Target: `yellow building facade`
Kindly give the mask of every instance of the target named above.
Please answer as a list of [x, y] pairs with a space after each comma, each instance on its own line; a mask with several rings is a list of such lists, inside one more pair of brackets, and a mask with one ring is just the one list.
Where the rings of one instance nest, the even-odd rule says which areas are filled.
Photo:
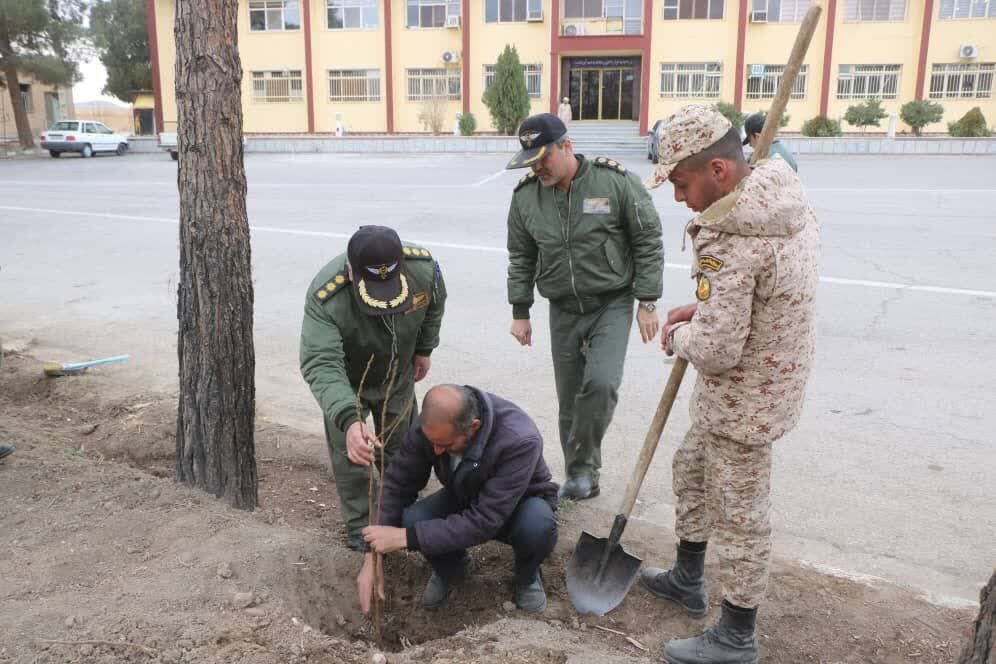
[[[494, 131], [482, 98], [499, 54], [507, 44], [517, 48], [534, 112], [555, 111], [561, 98], [569, 98], [574, 120], [637, 122], [641, 131], [682, 105], [694, 101], [731, 103], [746, 113], [768, 109], [801, 19], [815, 1], [823, 7], [823, 15], [787, 109], [790, 132], [818, 114], [841, 119], [849, 106], [876, 97], [891, 114], [912, 99], [927, 99], [944, 105], [944, 119], [924, 131], [945, 133], [947, 125], [977, 105], [995, 125], [996, 0], [240, 0], [238, 29], [243, 78], [244, 124], [246, 133], [452, 133], [460, 113], [472, 112], [480, 132]], [[169, 129], [175, 121], [173, 27], [175, 0], [147, 0], [158, 126]]]

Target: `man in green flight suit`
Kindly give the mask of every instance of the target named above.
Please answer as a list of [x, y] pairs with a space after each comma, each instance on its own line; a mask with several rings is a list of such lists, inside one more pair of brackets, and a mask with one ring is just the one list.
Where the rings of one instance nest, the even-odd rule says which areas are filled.
[[637, 319], [643, 343], [654, 339], [660, 326], [655, 303], [661, 297], [663, 258], [660, 220], [649, 194], [638, 177], [614, 160], [601, 157], [590, 160], [575, 152], [562, 120], [546, 113], [528, 117], [518, 129], [521, 151], [509, 162], [508, 168], [532, 168], [515, 188], [508, 217], [508, 298], [513, 310], [512, 335], [523, 345], [531, 345], [530, 308], [534, 300], [534, 284], [550, 302], [550, 322], [555, 379], [559, 405], [559, 428], [567, 478], [560, 490], [561, 497], [580, 500], [598, 496], [602, 440], [617, 403], [635, 299], [639, 301]]
[[[350, 238], [346, 253], [331, 260], [318, 274], [308, 289], [302, 327], [300, 351], [301, 370], [324, 414], [326, 438], [350, 549], [366, 551], [361, 529], [368, 525], [368, 488], [370, 463], [379, 463], [378, 446], [382, 445], [388, 463], [417, 413], [413, 384], [429, 374], [432, 350], [437, 347], [447, 291], [438, 264], [427, 249], [402, 243], [395, 230], [381, 226], [363, 226]], [[376, 435], [364, 424], [369, 413], [374, 417]], [[357, 412], [357, 396], [362, 382], [362, 414]], [[384, 407], [386, 430], [382, 430]]]

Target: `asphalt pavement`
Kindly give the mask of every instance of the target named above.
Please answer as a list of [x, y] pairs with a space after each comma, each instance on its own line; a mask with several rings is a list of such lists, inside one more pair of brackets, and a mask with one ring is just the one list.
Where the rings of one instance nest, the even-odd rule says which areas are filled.
[[[918, 589], [936, 602], [973, 603], [996, 562], [996, 412], [996, 258], [996, 157], [801, 157], [801, 173], [821, 222], [823, 243], [817, 357], [800, 426], [776, 444], [773, 489], [775, 555], [859, 578], [883, 579]], [[534, 346], [521, 349], [509, 335], [511, 313], [505, 298], [505, 217], [517, 173], [503, 171], [506, 155], [247, 155], [255, 289], [257, 394], [260, 417], [312, 432], [321, 432], [320, 414], [298, 371], [297, 354], [302, 306], [310, 281], [360, 224], [393, 225], [404, 239], [424, 243], [440, 261], [450, 291], [440, 348], [433, 356], [433, 370], [418, 390], [439, 382], [471, 383], [514, 399], [532, 414], [546, 437], [547, 457], [559, 478], [562, 473], [545, 301], [534, 306]], [[9, 344], [35, 340], [34, 351], [46, 359], [73, 360], [130, 352], [131, 362], [104, 370], [120, 373], [123, 391], [176, 391], [176, 285], [178, 271], [176, 165], [164, 154], [0, 161], [0, 334]], [[600, 507], [615, 512], [670, 368], [656, 343], [643, 345], [633, 329], [619, 406], [605, 444]], [[687, 402], [694, 374], [689, 373], [634, 515], [673, 529], [670, 458], [688, 425]], [[666, 256], [663, 309], [693, 300], [689, 251], [681, 252], [683, 227], [692, 216], [664, 186], [653, 194], [663, 221]], [[640, 155], [619, 155], [629, 168], [647, 176], [651, 165]], [[300, 450], [324, 460], [323, 448]], [[608, 530], [610, 518], [590, 528]]]

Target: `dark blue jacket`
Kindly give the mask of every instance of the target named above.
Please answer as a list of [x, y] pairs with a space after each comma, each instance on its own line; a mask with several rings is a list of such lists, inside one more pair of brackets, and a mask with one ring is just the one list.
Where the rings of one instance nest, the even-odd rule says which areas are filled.
[[389, 466], [385, 475], [380, 524], [401, 527], [404, 508], [414, 503], [433, 471], [460, 511], [445, 518], [421, 521], [408, 529], [408, 549], [422, 552], [430, 556], [471, 547], [494, 539], [522, 500], [536, 495], [546, 500], [556, 510], [558, 489], [543, 458], [543, 440], [533, 420], [516, 405], [495, 395], [472, 388], [479, 402], [481, 427], [464, 451], [462, 460], [453, 473], [449, 454], [436, 455], [416, 420]]

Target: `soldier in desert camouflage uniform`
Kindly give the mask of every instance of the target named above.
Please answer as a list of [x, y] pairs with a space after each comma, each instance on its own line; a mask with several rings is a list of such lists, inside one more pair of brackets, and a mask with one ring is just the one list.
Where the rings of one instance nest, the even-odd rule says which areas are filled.
[[674, 491], [677, 497], [677, 559], [671, 570], [645, 569], [641, 576], [642, 585], [658, 596], [675, 602], [695, 617], [703, 617], [709, 608], [703, 580], [706, 543], [711, 539], [717, 549], [724, 597], [720, 621], [700, 637], [667, 642], [663, 656], [669, 664], [745, 664], [759, 661], [754, 629], [756, 611], [766, 589], [771, 555], [769, 501], [772, 444], [798, 422], [814, 349], [814, 300], [818, 279], [819, 229], [795, 172], [779, 157], [759, 162], [754, 170], [745, 162], [738, 133], [713, 107], [690, 104], [667, 120], [660, 144], [660, 163], [648, 187], [671, 181], [677, 199], [699, 214], [687, 227], [695, 252], [692, 270], [697, 303], [670, 311], [661, 339], [665, 352], [687, 359], [698, 371], [690, 408], [692, 425], [673, 460]]

